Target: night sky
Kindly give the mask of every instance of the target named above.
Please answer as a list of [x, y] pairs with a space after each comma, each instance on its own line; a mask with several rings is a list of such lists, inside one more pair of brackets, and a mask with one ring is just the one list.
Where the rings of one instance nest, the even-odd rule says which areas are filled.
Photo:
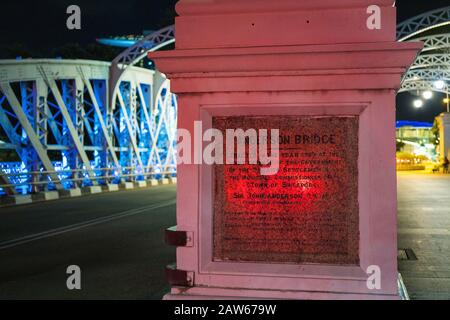
[[[141, 34], [143, 30], [155, 30], [173, 23], [175, 14], [174, 7], [177, 0], [124, 0], [120, 1], [112, 0], [0, 0], [0, 10], [2, 17], [0, 21], [0, 48], [14, 44], [18, 44], [42, 52], [51, 52], [49, 49], [69, 43], [79, 43], [85, 45], [95, 42], [96, 38], [105, 37], [115, 35]], [[427, 102], [423, 109], [412, 108], [413, 94], [399, 94], [397, 101], [397, 116], [399, 120], [417, 120], [433, 122], [433, 117], [443, 111], [442, 96], [435, 95], [434, 99]], [[449, 5], [449, 0], [397, 0], [398, 14], [398, 21], [402, 21], [408, 18], [427, 11]], [[80, 5], [82, 12], [82, 31], [70, 31], [66, 29], [66, 8], [72, 4]]]

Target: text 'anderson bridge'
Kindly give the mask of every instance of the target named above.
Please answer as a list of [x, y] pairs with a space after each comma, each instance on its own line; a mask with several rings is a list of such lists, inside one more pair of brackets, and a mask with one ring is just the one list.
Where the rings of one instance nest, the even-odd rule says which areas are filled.
[[[170, 82], [162, 73], [134, 66], [151, 51], [155, 51], [175, 42], [175, 29], [170, 26], [141, 39], [121, 54], [111, 63], [94, 61], [53, 59], [49, 60], [0, 60], [0, 195], [13, 196], [55, 190], [74, 192], [82, 187], [90, 188], [109, 187], [128, 182], [143, 183], [176, 177], [176, 140], [177, 100], [170, 90]], [[411, 92], [415, 94], [428, 90], [448, 93], [450, 81], [450, 33], [441, 32], [450, 24], [450, 6], [409, 19], [398, 25], [398, 41], [423, 41], [426, 46], [404, 78], [400, 92]]]

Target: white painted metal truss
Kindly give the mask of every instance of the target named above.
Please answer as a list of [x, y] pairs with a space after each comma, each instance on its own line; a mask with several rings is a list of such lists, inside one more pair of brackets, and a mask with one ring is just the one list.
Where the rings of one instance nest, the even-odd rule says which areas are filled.
[[[436, 34], [431, 34], [421, 37], [416, 37], [427, 31], [439, 31], [439, 28], [446, 25], [450, 25], [450, 7], [443, 8], [431, 11], [410, 19], [398, 25], [397, 34], [399, 41], [422, 41], [424, 44], [424, 48], [408, 71], [404, 76], [399, 93], [404, 92], [418, 92], [426, 90], [432, 90], [446, 93], [449, 89], [448, 85], [450, 73], [450, 33]], [[444, 81], [445, 83], [444, 88], [436, 88], [434, 84], [439, 80]]]
[[397, 37], [398, 41], [405, 41], [414, 37], [424, 32], [429, 31], [436, 28], [450, 24], [450, 6], [446, 7], [427, 12], [407, 20], [401, 23], [397, 27]]
[[117, 57], [113, 60], [113, 64], [117, 66], [125, 66], [134, 65], [138, 61], [142, 59], [148, 52], [155, 51], [163, 47], [175, 42], [175, 26], [171, 25], [148, 35], [138, 42], [124, 51]]
[[449, 80], [450, 80], [450, 69], [433, 69], [427, 68], [425, 69], [418, 69], [412, 70], [407, 73], [404, 78], [404, 82], [409, 81], [436, 81], [436, 79]]
[[[437, 65], [432, 65], [422, 68], [417, 68], [409, 70], [405, 75], [402, 81], [401, 89], [397, 93], [408, 92], [417, 92], [425, 90], [429, 90], [438, 92], [447, 93], [449, 89], [448, 85], [450, 82], [450, 68], [446, 67], [441, 68]], [[436, 88], [435, 82], [439, 80], [444, 81], [444, 86], [441, 88]]]
[[118, 88], [113, 93], [116, 97], [117, 104], [109, 105], [108, 89], [111, 63], [80, 60], [31, 60], [0, 60], [0, 152], [15, 152], [18, 161], [0, 162], [0, 183], [4, 192], [11, 194], [21, 191], [33, 192], [43, 188], [58, 189], [126, 181], [131, 179], [140, 180], [176, 173], [175, 158], [177, 104], [176, 97], [170, 91], [170, 82], [159, 72], [131, 66], [122, 74]]
[[424, 43], [424, 47], [422, 51], [422, 53], [431, 51], [442, 50], [449, 50], [450, 48], [450, 33], [445, 33], [443, 34], [430, 35], [426, 36], [412, 39], [411, 41], [420, 41]]
[[438, 54], [422, 54], [418, 56], [418, 57], [409, 70], [410, 71], [417, 69], [426, 69], [433, 68], [450, 69], [450, 54], [442, 53]]
[[[122, 76], [126, 73], [129, 67], [133, 66], [145, 57], [150, 52], [156, 51], [175, 42], [175, 26], [171, 25], [148, 35], [138, 42], [124, 51], [112, 61], [110, 72], [110, 88], [113, 88], [112, 93], [118, 90], [118, 86], [121, 81]], [[116, 95], [112, 94], [110, 97], [111, 105], [115, 105]]]
[[434, 87], [432, 82], [426, 80], [422, 81], [418, 80], [416, 81], [405, 81], [402, 85], [401, 89], [397, 92], [399, 93], [406, 92], [416, 92], [429, 91], [427, 90], [439, 92], [446, 93], [449, 87], [445, 87], [441, 89], [438, 89]]

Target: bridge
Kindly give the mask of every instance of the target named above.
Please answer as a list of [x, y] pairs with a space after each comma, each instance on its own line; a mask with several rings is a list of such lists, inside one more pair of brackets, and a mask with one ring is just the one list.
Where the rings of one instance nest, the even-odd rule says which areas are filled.
[[[161, 266], [173, 261], [174, 251], [162, 244], [162, 230], [175, 224], [175, 185], [165, 185], [176, 181], [176, 140], [177, 98], [170, 90], [170, 81], [160, 72], [137, 67], [138, 62], [151, 51], [158, 50], [175, 42], [175, 31], [172, 25], [145, 37], [111, 62], [51, 59], [0, 60], [0, 190], [2, 202], [9, 206], [0, 208], [0, 261], [11, 262], [0, 266], [0, 297], [133, 298], [160, 298], [167, 289]], [[399, 92], [421, 93], [428, 90], [449, 93], [450, 33], [441, 32], [450, 24], [450, 6], [406, 20], [398, 25], [397, 36], [399, 41], [424, 41], [424, 49], [403, 79]], [[440, 177], [424, 179], [416, 175], [399, 175], [399, 246], [410, 247], [418, 239], [426, 242], [417, 253], [429, 257], [434, 249], [430, 237], [447, 236], [449, 227], [445, 215], [449, 204], [444, 192], [434, 193], [430, 190], [445, 190], [449, 181]], [[402, 261], [400, 267], [414, 298], [434, 297], [449, 298], [450, 286], [449, 277], [432, 270], [442, 268], [447, 261], [443, 257], [432, 266], [423, 261], [415, 268]], [[83, 264], [90, 275], [85, 284], [90, 289], [75, 293], [65, 290], [65, 266], [74, 263]], [[439, 229], [431, 219], [421, 219], [422, 206], [411, 198], [421, 199], [439, 223]], [[69, 199], [28, 205], [32, 200], [50, 200], [65, 197]], [[432, 284], [420, 283], [420, 271], [424, 277], [436, 279]], [[412, 211], [414, 221], [422, 221], [420, 226], [410, 227]], [[32, 259], [36, 266], [28, 266], [26, 257]], [[95, 194], [102, 191], [117, 191], [113, 193]], [[432, 202], [443, 204], [434, 209]], [[24, 206], [11, 206], [11, 204], [28, 204]], [[133, 191], [119, 191], [139, 187]], [[153, 291], [147, 292], [150, 283]]]
[[86, 187], [169, 178], [176, 176], [175, 154], [177, 107], [176, 96], [170, 92], [170, 82], [159, 72], [131, 66], [121, 76], [112, 96], [114, 103], [110, 104], [110, 75], [111, 63], [73, 60], [29, 60], [0, 61], [0, 112], [1, 134], [0, 149], [14, 161], [1, 161], [1, 189], [8, 195], [26, 194], [56, 190], [71, 190]]

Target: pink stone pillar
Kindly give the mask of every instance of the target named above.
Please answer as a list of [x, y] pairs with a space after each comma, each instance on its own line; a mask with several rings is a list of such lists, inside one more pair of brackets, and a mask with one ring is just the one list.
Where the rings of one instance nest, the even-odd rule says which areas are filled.
[[[171, 90], [179, 96], [179, 112], [178, 127], [194, 131], [194, 121], [203, 121], [203, 129], [210, 127], [214, 117], [228, 116], [251, 117], [255, 116], [276, 117], [356, 117], [359, 123], [357, 157], [357, 208], [359, 238], [358, 242], [359, 262], [355, 264], [303, 263], [281, 263], [277, 261], [218, 261], [213, 258], [214, 218], [214, 176], [212, 166], [189, 164], [178, 165], [177, 216], [177, 231], [172, 231], [173, 239], [168, 241], [178, 246], [176, 267], [169, 272], [172, 288], [166, 299], [258, 298], [300, 299], [397, 299], [397, 259], [395, 128], [395, 97], [402, 75], [416, 56], [421, 43], [396, 43], [396, 10], [392, 0], [282, 0], [182, 0], [177, 4], [176, 35], [176, 50], [151, 53], [150, 58], [154, 59], [159, 70], [167, 75], [171, 82]], [[370, 289], [367, 285], [367, 271], [370, 266], [379, 266], [381, 273], [381, 288]], [[368, 21], [378, 9], [381, 17], [380, 29], [368, 28]]]

